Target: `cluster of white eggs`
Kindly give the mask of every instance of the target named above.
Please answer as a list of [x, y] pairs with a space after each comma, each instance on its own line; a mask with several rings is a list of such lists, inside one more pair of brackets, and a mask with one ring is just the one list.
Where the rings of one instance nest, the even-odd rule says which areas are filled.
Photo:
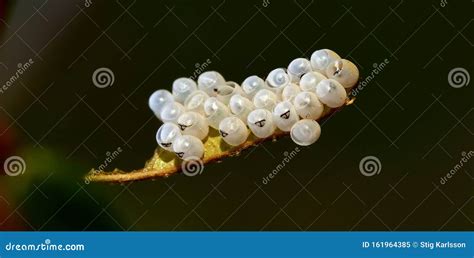
[[359, 72], [357, 68], [352, 62], [340, 58], [333, 50], [323, 49], [314, 52], [309, 60], [305, 58], [298, 58], [292, 61], [287, 68], [278, 68], [270, 72], [265, 81], [256, 75], [246, 78], [241, 85], [234, 82], [226, 81], [222, 75], [214, 71], [203, 72], [198, 78], [197, 83], [189, 78], [180, 78], [174, 81], [172, 87], [172, 92], [162, 89], [153, 93], [149, 99], [149, 106], [155, 114], [163, 123], [156, 135], [156, 140], [161, 148], [173, 152], [182, 159], [195, 158], [202, 158], [204, 151], [203, 140], [208, 136], [210, 126], [219, 131], [222, 138], [228, 145], [237, 146], [243, 144], [247, 139], [251, 131], [258, 138], [270, 137], [277, 128], [282, 131], [289, 132], [294, 142], [300, 145], [305, 146], [312, 144], [319, 139], [321, 131], [320, 125], [315, 121], [321, 116], [325, 106], [332, 108], [340, 107], [345, 103], [347, 96], [346, 89], [354, 86], [358, 82]]

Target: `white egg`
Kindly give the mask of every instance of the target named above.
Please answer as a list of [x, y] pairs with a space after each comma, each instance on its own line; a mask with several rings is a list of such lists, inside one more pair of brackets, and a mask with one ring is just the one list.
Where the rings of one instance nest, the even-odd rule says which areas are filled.
[[281, 94], [281, 92], [285, 86], [289, 84], [291, 81], [289, 74], [286, 72], [284, 68], [279, 68], [272, 70], [269, 74], [266, 79], [266, 83], [269, 87], [269, 89], [276, 93]]
[[167, 90], [162, 89], [154, 92], [149, 98], [148, 103], [149, 107], [159, 119], [161, 119], [160, 114], [165, 104], [169, 103], [170, 102], [174, 102], [174, 98], [172, 94]]
[[325, 79], [318, 84], [316, 88], [316, 94], [319, 100], [326, 105], [331, 108], [336, 108], [344, 105], [347, 97], [347, 94], [344, 88], [338, 81], [331, 79]]
[[250, 97], [248, 98], [253, 98], [256, 93], [260, 90], [266, 88], [267, 86], [264, 81], [264, 80], [259, 77], [255, 75], [248, 77], [243, 81], [241, 86], [242, 86], [243, 91]]
[[194, 136], [190, 135], [184, 135], [177, 137], [173, 143], [173, 150], [179, 158], [186, 160], [189, 159], [199, 159], [203, 157], [204, 153], [204, 146], [201, 140]]
[[350, 88], [356, 85], [358, 81], [359, 77], [359, 71], [355, 64], [349, 61], [344, 59], [340, 59], [332, 62], [326, 69], [326, 74], [329, 79], [333, 79], [339, 82], [345, 88]]
[[262, 108], [266, 109], [270, 111], [273, 110], [273, 109], [278, 102], [279, 100], [278, 96], [273, 92], [271, 90], [265, 89], [260, 89], [255, 95], [253, 99], [253, 103], [256, 108]]
[[300, 81], [301, 76], [311, 71], [312, 71], [311, 63], [308, 59], [304, 58], [297, 58], [292, 61], [289, 65], [287, 69], [288, 73], [291, 77], [291, 81], [296, 83]]
[[295, 98], [293, 102], [296, 111], [301, 118], [306, 119], [312, 119], [314, 120], [319, 118], [322, 114], [324, 109], [323, 105], [318, 98], [315, 93], [311, 92], [300, 92]]
[[328, 78], [324, 75], [318, 72], [309, 72], [302, 76], [302, 77], [299, 83], [300, 87], [302, 91], [308, 91], [315, 92], [317, 84], [322, 80], [326, 79]]
[[290, 135], [292, 140], [297, 144], [303, 146], [307, 146], [312, 144], [318, 140], [320, 136], [321, 132], [321, 130], [320, 126], [316, 121], [309, 119], [303, 119], [294, 124], [291, 129]]
[[172, 93], [176, 101], [182, 104], [183, 104], [187, 97], [193, 92], [197, 90], [197, 84], [192, 79], [186, 78], [182, 77], [184, 78], [179, 78], [174, 81], [172, 85]]
[[290, 131], [292, 125], [298, 121], [299, 117], [295, 109], [291, 103], [291, 102], [287, 101], [283, 101], [283, 102], [278, 103], [275, 107], [273, 111], [273, 120], [278, 128], [283, 131], [287, 132]]
[[184, 106], [185, 107], [187, 111], [191, 111], [199, 113], [203, 115], [205, 115], [204, 109], [204, 105], [205, 101], [209, 98], [209, 95], [203, 91], [199, 90], [197, 90], [193, 92], [185, 99]]
[[156, 137], [157, 142], [159, 146], [166, 150], [171, 151], [173, 151], [173, 147], [172, 145], [175, 139], [180, 136], [182, 135], [180, 130], [178, 126], [176, 124], [167, 122], [161, 125], [157, 132]]
[[246, 123], [248, 114], [255, 108], [252, 102], [248, 99], [239, 94], [235, 94], [237, 95], [233, 95], [231, 99], [230, 98], [229, 106], [232, 113]]
[[244, 91], [242, 89], [237, 83], [230, 81], [223, 85], [217, 86], [216, 91], [218, 100], [222, 102], [227, 105], [229, 102], [231, 97], [236, 94], [245, 95], [246, 95]]
[[224, 103], [220, 102], [217, 98], [213, 97], [211, 97], [206, 100], [204, 104], [204, 108], [206, 115], [207, 120], [210, 126], [216, 129], [220, 128], [219, 127], [220, 122], [225, 118], [231, 116], [231, 113], [229, 109]]
[[215, 71], [209, 71], [202, 73], [198, 78], [198, 89], [203, 91], [207, 93], [210, 96], [214, 96], [216, 95], [215, 90], [217, 86], [225, 84], [225, 80], [223, 76], [219, 73]]
[[241, 145], [247, 140], [249, 133], [246, 125], [239, 118], [232, 116], [233, 117], [228, 117], [221, 121], [219, 127], [219, 131], [224, 141], [230, 145], [235, 146]]
[[185, 110], [184, 106], [177, 102], [173, 101], [165, 104], [162, 109], [160, 115], [162, 121], [165, 122], [176, 122], [176, 121], [181, 114], [185, 112]]
[[294, 97], [299, 93], [301, 92], [301, 90], [299, 86], [293, 83], [290, 84], [286, 86], [285, 87], [282, 92], [282, 100], [287, 101], [293, 101]]
[[251, 112], [250, 112], [247, 118], [247, 124], [254, 135], [260, 138], [266, 138], [270, 136], [275, 132], [276, 126], [273, 120], [273, 116], [271, 112], [265, 109], [257, 109]]
[[322, 49], [314, 52], [311, 57], [311, 66], [312, 64], [313, 71], [317, 71], [324, 74], [326, 70], [326, 69], [330, 63], [336, 60], [341, 59], [339, 55], [333, 51], [328, 49]]
[[208, 136], [209, 130], [209, 126], [208, 122], [205, 117], [198, 113], [189, 111], [182, 114], [177, 120], [178, 127], [179, 127], [184, 135], [192, 135], [202, 140]]

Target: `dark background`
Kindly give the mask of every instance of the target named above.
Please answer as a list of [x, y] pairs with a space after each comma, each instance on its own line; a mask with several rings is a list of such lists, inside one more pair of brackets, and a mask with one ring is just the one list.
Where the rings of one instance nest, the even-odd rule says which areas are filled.
[[[447, 183], [441, 184], [440, 179], [460, 162], [463, 152], [474, 150], [473, 84], [454, 89], [448, 82], [448, 74], [453, 68], [462, 67], [473, 74], [473, 3], [469, 1], [275, 1], [79, 1], [7, 1], [1, 0], [2, 11], [0, 57], [0, 82], [4, 83], [15, 73], [17, 65], [32, 59], [35, 63], [0, 98], [0, 119], [2, 159], [12, 155], [22, 156], [27, 164], [25, 173], [16, 177], [0, 177], [0, 229], [20, 230], [473, 230], [473, 160], [468, 161]], [[320, 141], [304, 149], [268, 184], [262, 184], [262, 178], [270, 173], [296, 145], [288, 138], [266, 143], [220, 163], [206, 166], [203, 174], [193, 177], [176, 175], [169, 178], [121, 185], [85, 184], [82, 178], [92, 167], [96, 168], [105, 161], [106, 154], [120, 147], [124, 150], [107, 169], [118, 167], [125, 170], [141, 168], [156, 147], [154, 136], [160, 123], [147, 108], [147, 97], [158, 88], [170, 89], [174, 78], [193, 75], [197, 65], [212, 61], [208, 69], [220, 71], [227, 79], [240, 82], [253, 73], [264, 77], [272, 69], [286, 66], [294, 57], [310, 57], [313, 50], [329, 47], [359, 66], [362, 81], [372, 72], [373, 67], [386, 59], [390, 62], [358, 95], [354, 105], [347, 107], [323, 123]], [[98, 67], [109, 67], [116, 77], [113, 86], [101, 89], [92, 85], [92, 74]], [[379, 174], [367, 178], [359, 170], [359, 163], [365, 156], [376, 156], [383, 165]]]

